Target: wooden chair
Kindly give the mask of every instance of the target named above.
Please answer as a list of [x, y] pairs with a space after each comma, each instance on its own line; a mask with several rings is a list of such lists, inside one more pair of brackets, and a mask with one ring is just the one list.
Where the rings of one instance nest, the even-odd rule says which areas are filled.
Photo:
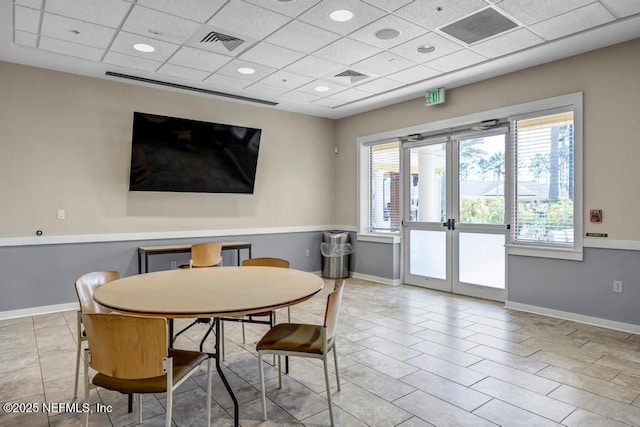
[[77, 348], [75, 374], [74, 399], [77, 399], [78, 392], [79, 376], [80, 361], [82, 350], [82, 343], [87, 340], [86, 333], [83, 331], [81, 313], [90, 313], [109, 312], [110, 310], [100, 305], [93, 299], [93, 295], [96, 288], [106, 283], [120, 278], [119, 272], [115, 271], [106, 271], [102, 272], [96, 272], [88, 273], [79, 277], [75, 282], [75, 288], [79, 303], [79, 309], [77, 313]]
[[[85, 385], [85, 402], [89, 402], [89, 366], [98, 372], [91, 381], [96, 386], [125, 393], [138, 393], [138, 423], [142, 422], [142, 393], [167, 393], [165, 426], [171, 427], [173, 391], [191, 376], [203, 362], [207, 360], [207, 427], [211, 422], [211, 357], [206, 353], [183, 350], [168, 349], [168, 332], [167, 319], [116, 313], [82, 313], [82, 319], [87, 335], [89, 346], [85, 351], [84, 377]], [[89, 411], [84, 418], [83, 426], [87, 426], [89, 421]]]
[[282, 387], [281, 362], [281, 355], [285, 356], [319, 358], [323, 361], [328, 403], [331, 425], [334, 425], [327, 359], [329, 351], [333, 351], [338, 391], [340, 391], [340, 382], [338, 370], [338, 364], [335, 344], [337, 321], [344, 285], [344, 279], [336, 279], [333, 291], [328, 295], [323, 325], [285, 323], [277, 324], [257, 343], [256, 348], [259, 358], [259, 368], [261, 389], [263, 420], [267, 421], [266, 398], [264, 376], [263, 358], [264, 354], [273, 354], [278, 356], [278, 368], [279, 387]]
[[[191, 248], [191, 257], [189, 265], [182, 265], [177, 268], [183, 269], [200, 268], [216, 267], [221, 265], [222, 261], [222, 243], [218, 242], [210, 242], [206, 243], [194, 244]], [[206, 339], [213, 330], [213, 320], [209, 318], [198, 318], [173, 336], [171, 342], [171, 347], [178, 336], [197, 324], [207, 324], [208, 328], [206, 333], [202, 339], [200, 345], [200, 351], [202, 351]]]

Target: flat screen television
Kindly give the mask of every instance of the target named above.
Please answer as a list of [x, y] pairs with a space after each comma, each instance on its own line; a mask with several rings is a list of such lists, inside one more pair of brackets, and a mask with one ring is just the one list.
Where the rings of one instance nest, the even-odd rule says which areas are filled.
[[130, 180], [130, 191], [183, 192], [214, 193], [253, 193], [261, 133], [261, 129], [185, 119], [138, 112], [134, 112], [133, 123]]

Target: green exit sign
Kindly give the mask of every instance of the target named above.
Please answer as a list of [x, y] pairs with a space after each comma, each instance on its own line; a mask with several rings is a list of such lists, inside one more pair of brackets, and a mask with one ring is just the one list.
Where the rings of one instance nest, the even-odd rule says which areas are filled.
[[433, 90], [427, 92], [425, 96], [426, 101], [426, 105], [429, 106], [439, 104], [441, 104], [445, 102], [445, 90], [444, 88], [441, 88]]

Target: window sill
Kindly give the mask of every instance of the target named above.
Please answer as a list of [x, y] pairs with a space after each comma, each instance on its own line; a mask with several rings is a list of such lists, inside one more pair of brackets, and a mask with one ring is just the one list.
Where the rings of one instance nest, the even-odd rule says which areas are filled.
[[583, 254], [582, 250], [543, 247], [525, 247], [518, 245], [506, 245], [507, 251], [507, 255], [525, 256], [557, 259], [579, 261], [583, 261]]
[[401, 242], [401, 237], [398, 235], [392, 235], [370, 234], [356, 234], [357, 241], [369, 242], [391, 244], [396, 244]]

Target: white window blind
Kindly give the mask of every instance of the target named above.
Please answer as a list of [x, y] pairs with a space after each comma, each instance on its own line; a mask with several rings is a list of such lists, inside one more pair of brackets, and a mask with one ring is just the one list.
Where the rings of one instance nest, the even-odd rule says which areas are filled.
[[573, 248], [575, 241], [575, 221], [574, 196], [575, 192], [574, 161], [574, 110], [561, 110], [512, 119], [512, 128], [514, 145], [515, 185], [514, 191], [515, 199], [512, 205], [514, 223], [512, 229], [512, 241], [516, 243]]
[[400, 141], [385, 143], [375, 144], [368, 147], [368, 168], [369, 174], [368, 178], [369, 188], [368, 198], [369, 202], [368, 217], [368, 231], [372, 233], [399, 233], [400, 227]]

